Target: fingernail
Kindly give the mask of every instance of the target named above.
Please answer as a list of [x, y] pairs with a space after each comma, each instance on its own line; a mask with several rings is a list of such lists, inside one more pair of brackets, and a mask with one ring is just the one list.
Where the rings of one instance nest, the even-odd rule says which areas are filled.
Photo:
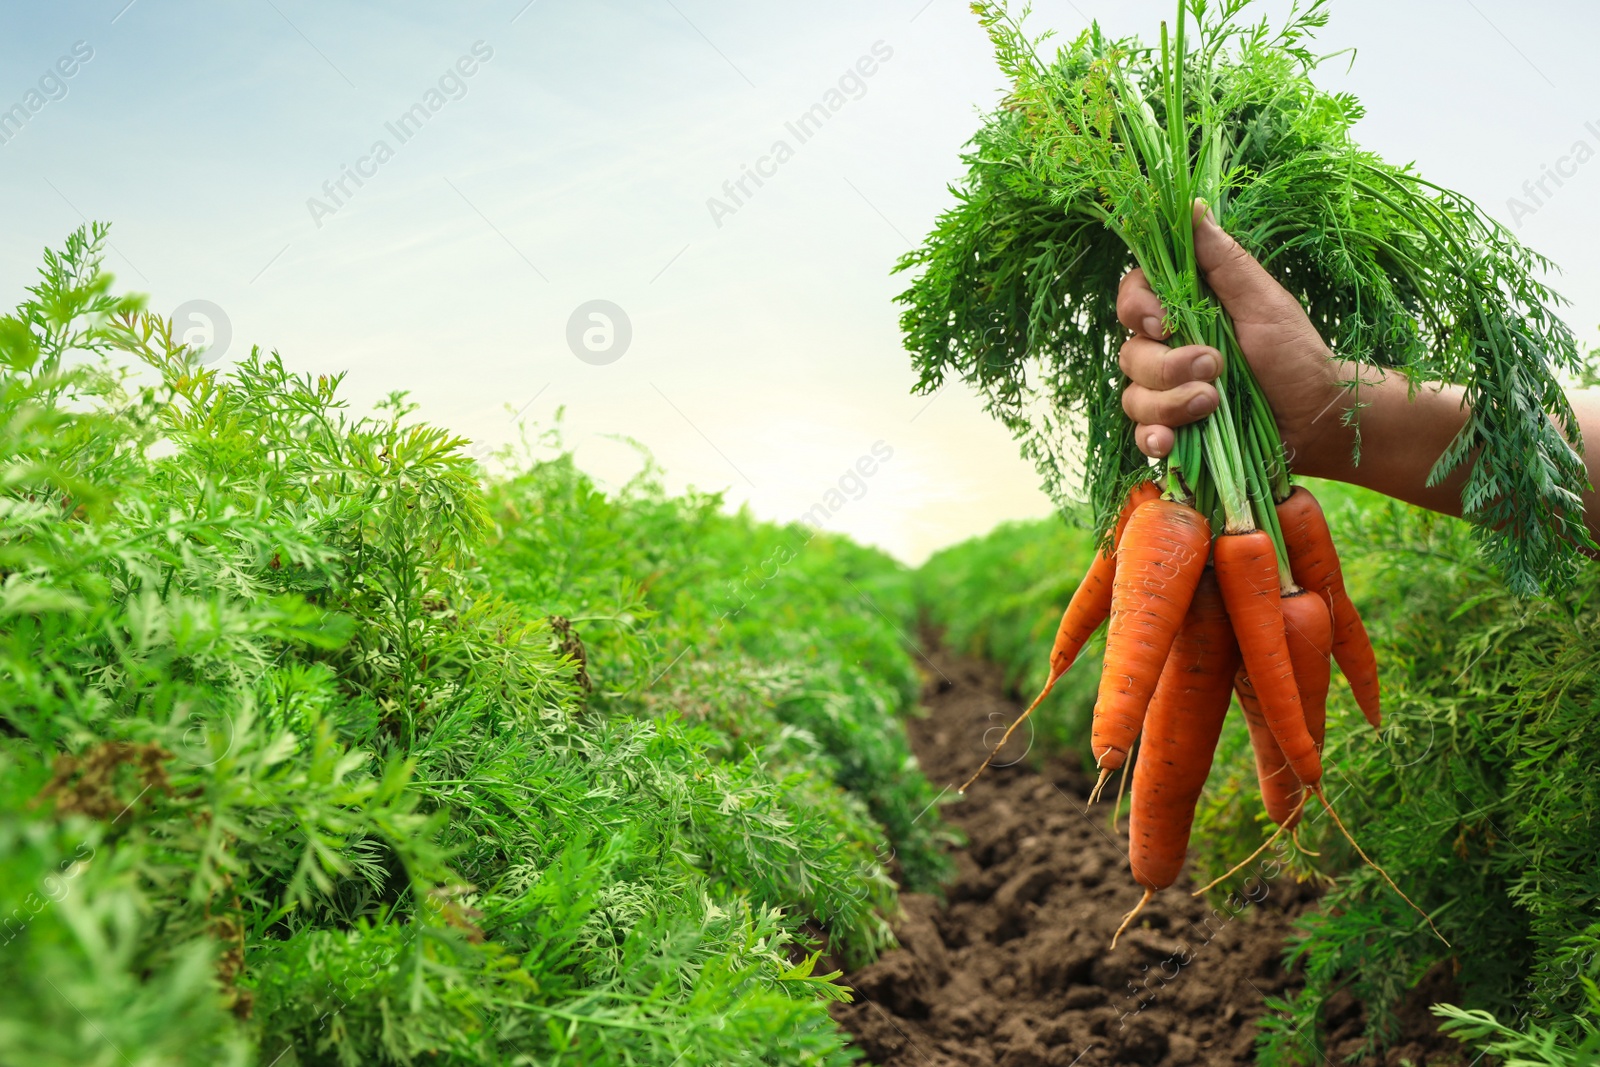
[[1158, 435], [1154, 432], [1150, 432], [1146, 438], [1146, 448], [1149, 453], [1154, 453], [1157, 449]]
[[1216, 358], [1209, 354], [1202, 354], [1194, 359], [1191, 366], [1193, 375], [1195, 380], [1204, 380], [1208, 381], [1216, 377], [1218, 369]]
[[1208, 414], [1216, 407], [1215, 397], [1205, 394], [1194, 396], [1187, 404], [1187, 409], [1191, 415], [1200, 416]]
[[1144, 329], [1147, 335], [1152, 338], [1159, 339], [1164, 337], [1166, 333], [1162, 321], [1154, 316], [1148, 316], [1143, 321]]
[[1215, 226], [1217, 221], [1214, 213], [1208, 202], [1203, 198], [1196, 197], [1196, 203], [1203, 207], [1203, 219]]

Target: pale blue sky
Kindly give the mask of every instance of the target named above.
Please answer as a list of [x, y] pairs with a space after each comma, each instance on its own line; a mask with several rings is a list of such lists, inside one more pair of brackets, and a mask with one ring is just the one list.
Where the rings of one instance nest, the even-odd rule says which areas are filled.
[[[412, 388], [427, 417], [491, 445], [511, 438], [509, 405], [544, 425], [565, 405], [568, 438], [586, 467], [615, 483], [635, 462], [609, 435], [628, 434], [650, 447], [676, 484], [723, 489], [768, 519], [798, 518], [880, 440], [894, 453], [828, 524], [912, 559], [1004, 519], [1048, 512], [1031, 470], [970, 397], [952, 388], [931, 403], [908, 394], [913, 379], [898, 340], [890, 266], [946, 203], [959, 149], [999, 86], [981, 34], [962, 0], [730, 4], [703, 0], [514, 0], [437, 5], [248, 0], [225, 4], [113, 1], [6, 6], [0, 44], [0, 110], [20, 101], [81, 40], [94, 54], [0, 151], [0, 192], [10, 206], [0, 258], [0, 298], [12, 303], [40, 256], [86, 216], [115, 223], [113, 269], [163, 311], [203, 298], [227, 312], [236, 357], [252, 342], [278, 349], [295, 369], [349, 371], [349, 396], [363, 406], [393, 388]], [[1368, 105], [1363, 139], [1511, 220], [1507, 200], [1584, 138], [1600, 149], [1599, 12], [1591, 5], [1473, 0], [1337, 0], [1326, 47], [1360, 46], [1353, 70], [1329, 73]], [[1589, 342], [1600, 319], [1599, 162], [1584, 163], [1517, 231], [1564, 266], [1574, 328]], [[766, 155], [785, 127], [845, 79], [846, 104], [786, 160], [730, 214], [715, 219], [706, 202]], [[1035, 22], [1071, 34], [1097, 16], [1117, 32], [1152, 31], [1173, 6], [1165, 0], [1044, 0]], [[611, 300], [630, 316], [633, 341], [617, 361], [599, 366], [576, 359], [565, 339], [573, 310], [590, 299]], [[493, 52], [404, 145], [384, 127], [416, 103], [478, 42]], [[319, 228], [306, 203], [382, 137], [396, 150]]]

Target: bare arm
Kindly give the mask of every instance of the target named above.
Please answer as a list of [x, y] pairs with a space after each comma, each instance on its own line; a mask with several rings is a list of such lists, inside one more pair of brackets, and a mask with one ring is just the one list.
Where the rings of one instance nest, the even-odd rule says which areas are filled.
[[[1298, 304], [1254, 259], [1207, 217], [1196, 216], [1196, 251], [1208, 282], [1233, 317], [1241, 347], [1269, 399], [1295, 473], [1356, 484], [1431, 510], [1460, 516], [1465, 468], [1431, 489], [1426, 484], [1430, 470], [1466, 422], [1468, 411], [1459, 387], [1433, 384], [1420, 385], [1413, 398], [1406, 377], [1336, 360]], [[1124, 410], [1137, 423], [1136, 440], [1147, 455], [1160, 458], [1172, 449], [1172, 428], [1193, 422], [1215, 409], [1218, 353], [1203, 346], [1168, 347], [1161, 323], [1163, 309], [1137, 269], [1124, 278], [1118, 301], [1119, 319], [1134, 333], [1122, 350], [1121, 364], [1131, 381], [1124, 394]], [[1570, 395], [1585, 441], [1600, 442], [1600, 393], [1582, 392]], [[1583, 495], [1591, 533], [1600, 539], [1600, 495], [1592, 491]], [[1600, 446], [1585, 456], [1591, 484], [1600, 484]], [[1360, 464], [1352, 460], [1358, 427], [1360, 435]], [[1360, 376], [1361, 386], [1351, 390], [1344, 383]]]

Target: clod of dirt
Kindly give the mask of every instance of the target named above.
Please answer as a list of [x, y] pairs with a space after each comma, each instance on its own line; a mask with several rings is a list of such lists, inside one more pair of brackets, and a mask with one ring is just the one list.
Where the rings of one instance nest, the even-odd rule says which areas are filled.
[[[888, 1067], [1207, 1067], [1253, 1063], [1257, 1018], [1265, 1013], [1264, 997], [1292, 993], [1300, 980], [1281, 965], [1288, 925], [1314, 901], [1315, 891], [1282, 875], [1219, 907], [1191, 898], [1187, 878], [1158, 896], [1111, 954], [1110, 935], [1141, 893], [1127, 873], [1126, 834], [1111, 832], [1107, 804], [1086, 808], [1089, 782], [1075, 757], [1049, 761], [1038, 771], [1024, 762], [1026, 731], [1020, 731], [963, 800], [943, 808], [945, 817], [968, 836], [969, 845], [955, 854], [956, 874], [943, 905], [931, 897], [907, 893], [897, 933], [902, 946], [843, 981], [856, 990], [855, 1003], [835, 1006], [834, 1015], [870, 1062]], [[1006, 697], [998, 669], [938, 651], [923, 698], [931, 714], [910, 724], [913, 748], [928, 778], [955, 791], [1021, 708]], [[1425, 984], [1402, 1011], [1402, 1044], [1361, 1067], [1395, 1067], [1401, 1055], [1431, 1067], [1456, 1061], [1460, 1046], [1438, 1035], [1425, 1006], [1444, 993]], [[1359, 1004], [1330, 1001], [1329, 1054], [1359, 1048], [1363, 1015]]]
[[931, 996], [934, 986], [920, 960], [909, 952], [901, 950], [888, 952], [879, 960], [854, 976], [854, 986], [862, 996], [893, 1014], [909, 1019], [925, 1019], [929, 1014]]

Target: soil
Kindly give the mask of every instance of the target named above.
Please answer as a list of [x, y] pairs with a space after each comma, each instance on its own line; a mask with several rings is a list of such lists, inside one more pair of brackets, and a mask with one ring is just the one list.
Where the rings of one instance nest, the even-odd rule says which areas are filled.
[[[836, 1006], [834, 1014], [869, 1062], [894, 1067], [1205, 1067], [1253, 1063], [1258, 1018], [1268, 1011], [1264, 998], [1288, 996], [1300, 983], [1281, 963], [1291, 921], [1314, 904], [1317, 890], [1266, 864], [1220, 907], [1192, 897], [1189, 876], [1157, 896], [1110, 953], [1111, 934], [1142, 893], [1127, 871], [1125, 821], [1119, 834], [1108, 825], [1109, 803], [1086, 808], [1090, 782], [1075, 755], [1042, 761], [1028, 759], [1025, 727], [962, 801], [942, 806], [943, 817], [965, 834], [968, 844], [954, 853], [957, 873], [944, 901], [922, 894], [903, 894], [904, 916], [895, 929], [902, 946], [842, 980], [855, 991], [855, 1002]], [[926, 717], [910, 723], [913, 748], [928, 778], [954, 793], [1021, 709], [1007, 694], [997, 667], [934, 650], [927, 660]], [[1402, 1011], [1403, 1038], [1379, 1057], [1359, 1061], [1377, 1067], [1465, 1065], [1461, 1046], [1438, 1034], [1426, 1005], [1448, 996], [1448, 976], [1431, 976]], [[1326, 1005], [1328, 1066], [1340, 1064], [1362, 1045], [1362, 1007], [1341, 993]]]

